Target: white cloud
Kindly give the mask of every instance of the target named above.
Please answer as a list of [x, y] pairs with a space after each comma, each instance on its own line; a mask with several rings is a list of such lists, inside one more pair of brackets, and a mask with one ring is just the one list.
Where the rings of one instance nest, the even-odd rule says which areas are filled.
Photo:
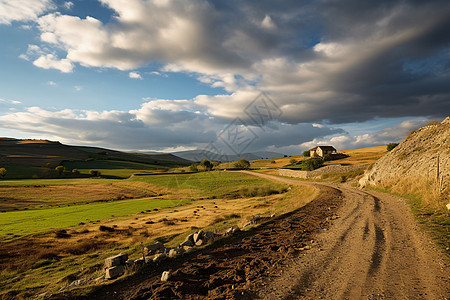
[[71, 10], [74, 5], [74, 3], [70, 1], [66, 1], [63, 5], [66, 10]]
[[84, 88], [81, 86], [74, 86], [74, 88], [76, 91], [80, 91]]
[[413, 130], [415, 130], [425, 125], [430, 120], [407, 120], [393, 127], [380, 130], [361, 135], [357, 135], [353, 136], [348, 134], [346, 135], [337, 135], [327, 139], [315, 138], [311, 141], [303, 143], [299, 146], [303, 149], [306, 150], [318, 145], [331, 145], [340, 150], [355, 148], [361, 148], [373, 146], [387, 145], [388, 143], [395, 142], [400, 142]]
[[41, 68], [48, 69], [56, 69], [64, 73], [69, 73], [73, 71], [74, 66], [70, 60], [66, 59], [58, 59], [55, 55], [51, 54], [47, 54], [41, 56], [33, 62], [34, 65]]
[[0, 98], [0, 103], [12, 104], [15, 105], [20, 104], [23, 102], [16, 100], [4, 99]]
[[0, 24], [10, 24], [14, 21], [20, 21], [24, 22], [37, 19], [39, 15], [55, 7], [51, 0], [0, 0]]
[[48, 81], [47, 84], [51, 86], [56, 86], [57, 85], [56, 82], [52, 81]]
[[261, 23], [261, 25], [263, 28], [270, 29], [276, 29], [276, 25], [275, 24], [270, 16], [266, 14], [264, 18]]
[[139, 72], [133, 71], [134, 72], [129, 72], [129, 78], [136, 79], [141, 79], [141, 80], [143, 79], [140, 73]]

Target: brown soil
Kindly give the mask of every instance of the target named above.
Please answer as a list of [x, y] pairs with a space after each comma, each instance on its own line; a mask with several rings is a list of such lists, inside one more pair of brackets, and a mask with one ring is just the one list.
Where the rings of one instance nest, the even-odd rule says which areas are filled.
[[[449, 269], [440, 258], [440, 254], [425, 234], [419, 231], [403, 199], [385, 194], [363, 191], [342, 184], [320, 184], [321, 194], [319, 198], [294, 212], [280, 217], [249, 232], [245, 232], [204, 250], [197, 251], [159, 265], [151, 265], [137, 275], [100, 288], [88, 297], [64, 294], [54, 298], [97, 299], [275, 299], [445, 299], [450, 298]], [[292, 184], [310, 184], [263, 174], [255, 175]], [[170, 268], [174, 273], [170, 281], [164, 283], [159, 280], [162, 272]], [[311, 250], [300, 250], [306, 246]]]
[[[73, 297], [77, 299], [188, 299], [211, 298], [217, 299], [226, 298], [251, 298], [256, 296], [260, 287], [257, 283], [273, 273], [284, 261], [298, 256], [303, 247], [312, 245], [311, 241], [315, 233], [326, 227], [328, 223], [327, 218], [331, 217], [342, 201], [339, 191], [333, 188], [321, 187], [321, 194], [318, 200], [308, 204], [295, 212], [276, 218], [272, 221], [248, 232], [243, 232], [224, 241], [220, 241], [206, 249], [190, 253], [176, 259], [164, 262], [160, 265], [150, 265], [143, 272], [124, 281], [118, 281], [102, 288], [86, 297]], [[173, 275], [170, 281], [165, 283], [160, 282], [161, 272], [169, 269], [173, 270]], [[70, 295], [65, 294], [54, 298], [66, 298]]]

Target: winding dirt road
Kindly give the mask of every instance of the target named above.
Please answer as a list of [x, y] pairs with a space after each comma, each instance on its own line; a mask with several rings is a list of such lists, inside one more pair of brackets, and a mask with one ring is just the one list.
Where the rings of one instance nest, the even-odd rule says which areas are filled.
[[[344, 203], [337, 212], [338, 218], [332, 221], [332, 225], [316, 237], [316, 242], [310, 251], [285, 263], [279, 270], [279, 274], [268, 279], [268, 284], [258, 292], [261, 299], [450, 299], [450, 268], [446, 266], [429, 238], [419, 229], [403, 199], [393, 196], [373, 191], [360, 190], [344, 184], [322, 183], [313, 183], [335, 188], [342, 192]], [[299, 181], [253, 172], [251, 174], [265, 178], [290, 184], [298, 184]], [[301, 184], [313, 184], [305, 182]]]
[[[98, 288], [88, 295], [67, 291], [52, 297], [60, 300], [77, 299], [101, 300], [116, 299], [317, 299], [450, 299], [449, 267], [445, 264], [430, 240], [417, 226], [403, 199], [377, 192], [360, 190], [345, 184], [304, 182], [265, 174], [243, 171], [248, 174], [293, 185], [315, 185], [320, 191], [319, 198], [291, 213], [276, 217], [258, 227], [245, 231], [198, 251], [194, 251], [164, 262], [148, 265], [135, 275]], [[171, 269], [172, 275], [169, 281], [161, 282], [161, 272]]]

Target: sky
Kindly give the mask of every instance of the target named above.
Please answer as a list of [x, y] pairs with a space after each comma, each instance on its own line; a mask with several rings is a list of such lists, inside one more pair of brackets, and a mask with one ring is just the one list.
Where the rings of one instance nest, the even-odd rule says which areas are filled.
[[0, 0], [0, 136], [9, 137], [57, 140], [67, 144], [98, 146], [131, 151], [174, 151], [194, 149], [206, 149], [232, 154], [262, 150], [294, 155], [317, 145], [333, 145], [337, 150], [381, 145], [403, 140], [410, 132], [432, 120], [443, 120], [450, 112], [450, 6], [449, 0], [362, 1], [358, 0], [277, 1], [161, 0]]

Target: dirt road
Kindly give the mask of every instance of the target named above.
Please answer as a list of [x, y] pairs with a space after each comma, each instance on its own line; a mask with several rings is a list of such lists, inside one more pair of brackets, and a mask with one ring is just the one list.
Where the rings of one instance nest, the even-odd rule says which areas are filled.
[[[269, 175], [250, 172], [254, 175], [294, 185], [313, 184], [320, 190], [319, 198], [296, 211], [276, 218], [252, 230], [244, 232], [199, 251], [195, 251], [159, 264], [152, 264], [136, 275], [100, 288], [87, 296], [77, 296], [70, 292], [61, 294], [56, 299], [253, 299], [448, 299], [450, 295], [449, 268], [445, 266], [428, 238], [417, 227], [404, 201], [396, 197], [370, 191], [364, 191], [345, 185], [302, 182]], [[161, 272], [171, 269], [172, 278], [166, 282], [160, 282]]]
[[[329, 230], [323, 232], [317, 236], [315, 246], [306, 254], [285, 263], [281, 274], [269, 280], [269, 284], [259, 291], [260, 298], [267, 299], [412, 299], [450, 299], [450, 269], [444, 264], [429, 238], [419, 230], [403, 199], [382, 193], [357, 189], [344, 184], [322, 184], [330, 186], [342, 192], [344, 203], [337, 212], [339, 218], [333, 220]], [[265, 178], [292, 184], [294, 180], [286, 179], [264, 174], [257, 175]]]

